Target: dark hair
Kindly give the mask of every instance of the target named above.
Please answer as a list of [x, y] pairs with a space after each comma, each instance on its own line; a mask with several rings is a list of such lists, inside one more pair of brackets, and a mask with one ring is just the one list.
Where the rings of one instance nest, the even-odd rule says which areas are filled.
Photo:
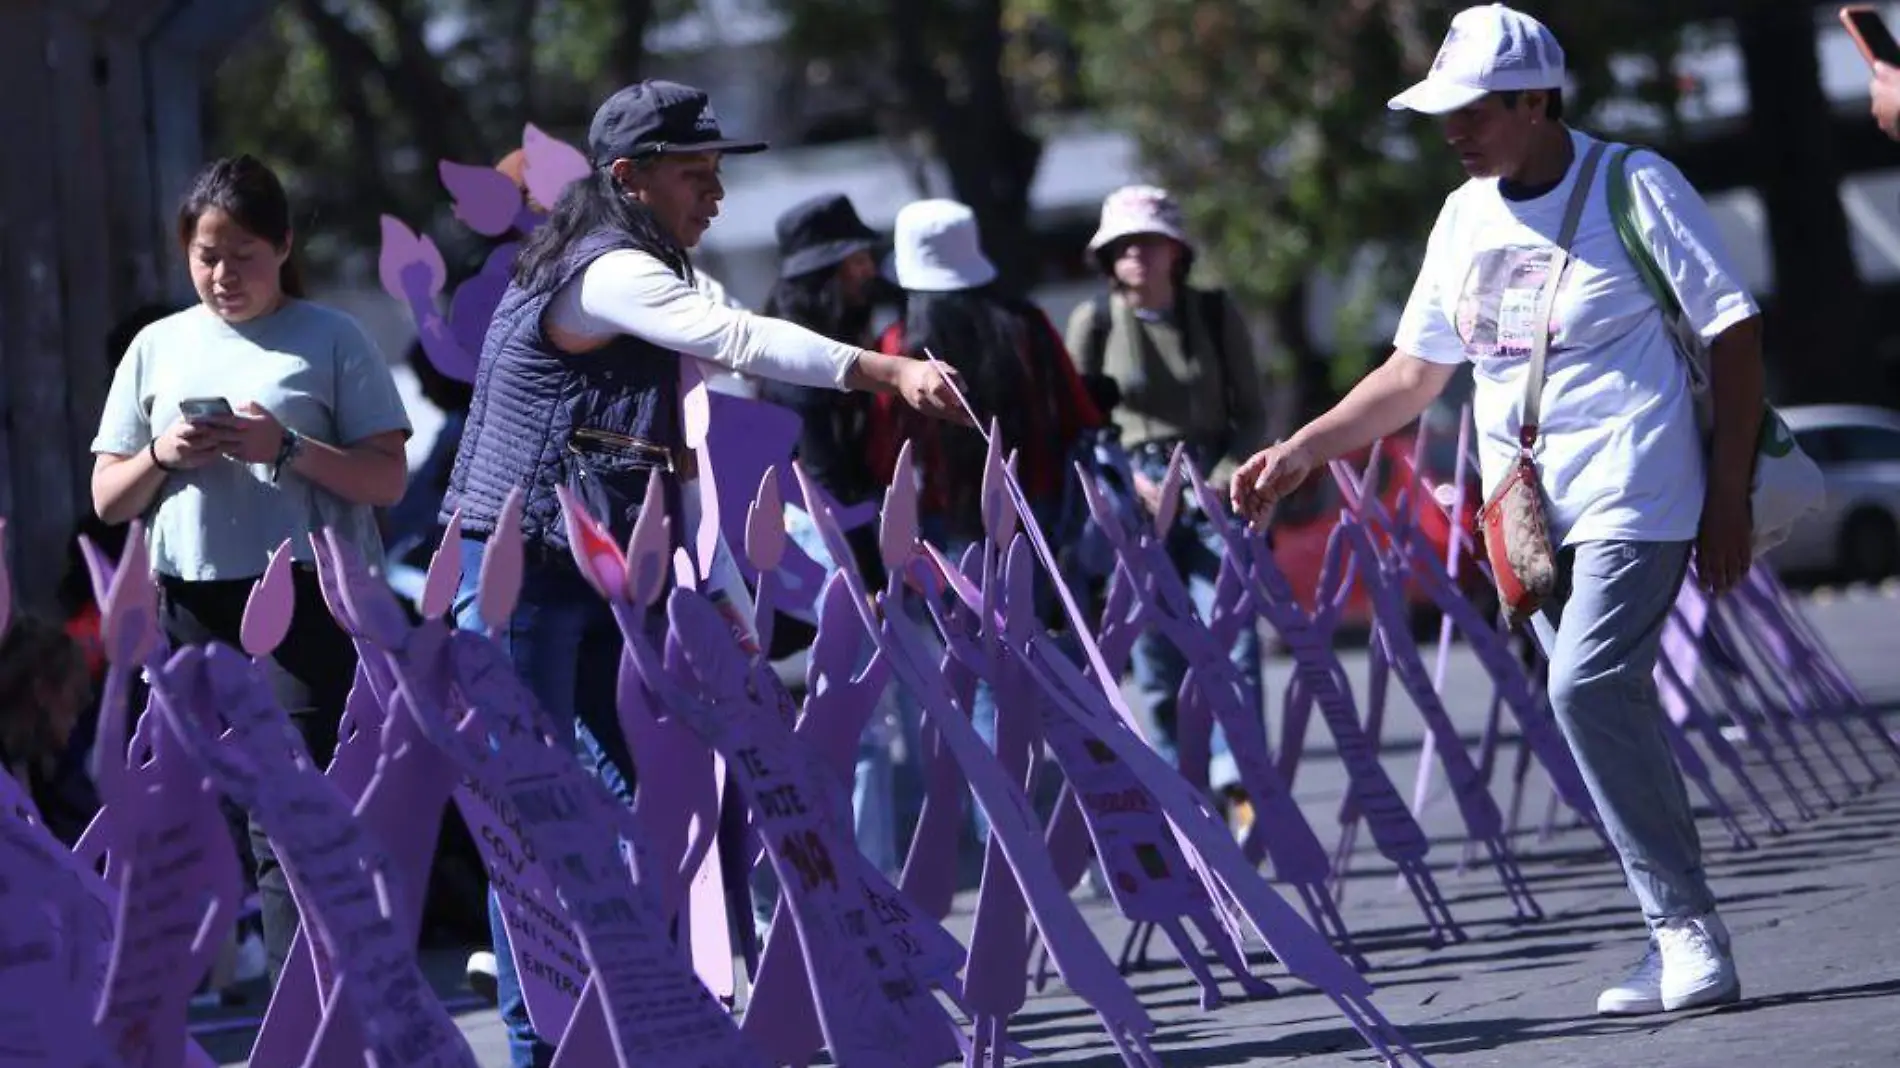
[[[514, 281], [524, 289], [534, 293], [555, 284], [557, 266], [572, 244], [597, 230], [617, 230], [626, 234], [637, 248], [654, 256], [688, 283], [694, 280], [689, 255], [645, 204], [628, 195], [605, 166], [584, 179], [574, 181], [564, 190], [545, 221], [529, 236], [514, 266]], [[647, 161], [637, 161], [634, 166], [650, 165]]]
[[[180, 246], [189, 246], [203, 213], [213, 209], [222, 211], [247, 232], [281, 250], [289, 246], [293, 229], [287, 193], [274, 171], [256, 158], [247, 154], [215, 160], [199, 172], [178, 211], [177, 230]], [[286, 258], [280, 270], [279, 286], [286, 295], [299, 298], [306, 295], [301, 273], [294, 255]]]
[[[5, 733], [11, 735], [16, 727], [15, 717], [42, 715], [36, 688], [46, 681], [63, 681], [84, 672], [86, 667], [82, 648], [63, 628], [38, 615], [27, 614], [14, 619], [0, 646], [0, 723], [5, 723]], [[38, 743], [43, 723], [36, 718], [30, 732]], [[41, 754], [9, 753], [14, 759]]]
[[846, 299], [841, 271], [835, 267], [777, 280], [761, 309], [765, 315], [790, 321], [834, 340], [849, 344], [862, 344], [870, 324], [875, 298], [876, 280], [869, 282], [861, 300], [855, 303]]
[[[1545, 94], [1545, 117], [1552, 121], [1561, 121], [1564, 116], [1564, 107], [1563, 92], [1561, 88], [1542, 90]], [[1515, 108], [1524, 93], [1540, 90], [1503, 90], [1495, 94], [1504, 108], [1511, 109]]]
[[[945, 293], [907, 292], [904, 324], [905, 352], [919, 358], [927, 351], [957, 369], [966, 384], [974, 407], [983, 420], [997, 419], [1005, 450], [1024, 447], [1031, 432], [1054, 433], [1056, 422], [1053, 410], [1061, 392], [1052, 372], [1061, 365], [1053, 331], [1038, 328], [1042, 314], [1025, 301], [1004, 295], [995, 286]], [[955, 526], [969, 527], [980, 522], [980, 486], [986, 445], [975, 430], [941, 426], [946, 470], [970, 473], [948, 489], [951, 500], [948, 519]], [[1051, 413], [1039, 420], [1030, 411], [1036, 400], [1051, 407]], [[976, 534], [980, 525], [960, 532]]]
[[175, 313], [179, 308], [168, 304], [152, 303], [141, 306], [114, 323], [107, 336], [107, 351], [108, 369], [116, 371], [139, 334], [147, 327]]

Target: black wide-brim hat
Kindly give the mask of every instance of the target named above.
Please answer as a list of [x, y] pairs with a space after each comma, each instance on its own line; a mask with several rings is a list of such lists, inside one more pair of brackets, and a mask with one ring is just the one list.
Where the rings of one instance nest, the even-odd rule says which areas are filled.
[[821, 194], [794, 205], [779, 216], [776, 226], [781, 278], [792, 278], [835, 268], [855, 253], [862, 251], [875, 253], [884, 243], [883, 238], [863, 222], [849, 199], [841, 194]]

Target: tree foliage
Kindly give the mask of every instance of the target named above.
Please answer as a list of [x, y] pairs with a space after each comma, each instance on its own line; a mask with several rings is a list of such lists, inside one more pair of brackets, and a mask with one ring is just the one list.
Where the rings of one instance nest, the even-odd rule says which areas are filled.
[[[249, 151], [279, 167], [312, 234], [303, 251], [327, 270], [377, 241], [379, 212], [429, 220], [442, 203], [436, 161], [493, 162], [520, 144], [524, 124], [531, 121], [559, 135], [583, 130], [594, 106], [607, 89], [638, 77], [644, 59], [643, 38], [649, 26], [692, 0], [286, 0], [218, 72], [206, 116], [209, 141], [215, 152]], [[450, 244], [451, 257], [475, 253]]]
[[966, 202], [976, 214], [986, 247], [1008, 284], [1025, 287], [1035, 281], [1035, 256], [1029, 221], [1029, 194], [1045, 148], [1034, 121], [1039, 112], [1063, 104], [1064, 71], [1073, 72], [1064, 40], [1047, 35], [1014, 4], [1004, 0], [778, 0], [788, 22], [787, 48], [802, 64], [819, 64], [864, 99], [876, 102], [877, 130], [896, 143], [916, 147], [939, 161], [947, 173], [951, 189], [934, 191]]
[[[1028, 0], [1032, 8], [1068, 32], [1080, 50], [1083, 87], [1108, 118], [1135, 138], [1144, 165], [1181, 200], [1193, 228], [1207, 242], [1204, 259], [1236, 297], [1259, 311], [1274, 310], [1288, 354], [1311, 363], [1318, 355], [1304, 328], [1304, 297], [1319, 272], [1358, 278], [1346, 307], [1362, 313], [1375, 299], [1402, 297], [1431, 221], [1460, 174], [1432, 119], [1387, 111], [1386, 100], [1427, 71], [1452, 14], [1466, 4], [1432, 0], [1356, 0], [1319, 4], [1301, 0]], [[1519, 4], [1548, 22], [1564, 44], [1577, 89], [1569, 103], [1572, 119], [1611, 98], [1668, 104], [1677, 91], [1669, 72], [1688, 0], [1598, 0], [1588, 5], [1553, 2]], [[1629, 57], [1620, 80], [1611, 77], [1611, 50]], [[1340, 369], [1347, 378], [1361, 365], [1347, 360]]]

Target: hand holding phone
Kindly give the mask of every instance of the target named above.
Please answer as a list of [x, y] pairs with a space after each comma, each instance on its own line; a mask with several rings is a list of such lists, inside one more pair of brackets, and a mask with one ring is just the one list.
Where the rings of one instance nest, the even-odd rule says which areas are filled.
[[1886, 25], [1877, 7], [1867, 4], [1847, 5], [1840, 9], [1839, 16], [1843, 25], [1871, 67], [1877, 63], [1900, 68], [1900, 44]]
[[235, 413], [228, 400], [221, 397], [200, 397], [181, 400], [179, 405], [181, 416], [185, 421], [194, 423], [213, 418], [232, 417]]

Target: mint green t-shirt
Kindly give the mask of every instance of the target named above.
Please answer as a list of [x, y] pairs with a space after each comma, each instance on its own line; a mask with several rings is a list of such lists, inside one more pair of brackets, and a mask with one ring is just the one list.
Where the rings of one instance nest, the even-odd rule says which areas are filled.
[[[138, 334], [115, 375], [92, 447], [94, 454], [134, 455], [178, 419], [181, 400], [223, 396], [235, 410], [254, 400], [286, 426], [309, 438], [344, 448], [380, 433], [411, 428], [388, 365], [355, 321], [343, 313], [304, 300], [292, 300], [267, 317], [229, 325], [200, 304], [152, 324]], [[145, 517], [153, 571], [188, 580], [244, 579], [261, 575], [275, 546], [290, 538], [297, 560], [312, 560], [309, 534], [329, 526], [362, 553], [371, 567], [382, 567], [383, 549], [372, 507], [351, 503], [287, 470], [273, 483], [270, 464], [247, 464], [222, 457], [201, 468], [169, 474]]]

